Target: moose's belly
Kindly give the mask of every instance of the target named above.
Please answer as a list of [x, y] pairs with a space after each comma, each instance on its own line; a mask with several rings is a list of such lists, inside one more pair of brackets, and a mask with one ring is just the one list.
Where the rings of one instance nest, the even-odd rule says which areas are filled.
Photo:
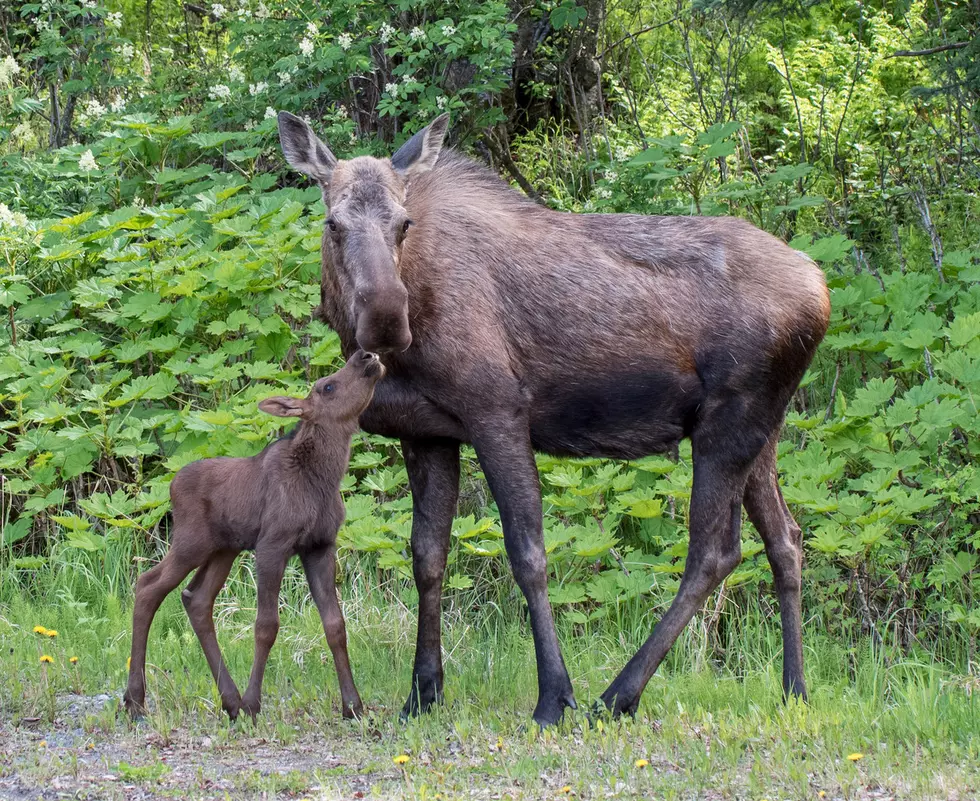
[[545, 383], [536, 389], [531, 409], [531, 438], [533, 447], [537, 450], [556, 455], [575, 456], [600, 456], [613, 458], [634, 459], [653, 453], [668, 451], [691, 432], [703, 395], [703, 387], [696, 373], [674, 373], [655, 371], [618, 373], [607, 376], [586, 376]]

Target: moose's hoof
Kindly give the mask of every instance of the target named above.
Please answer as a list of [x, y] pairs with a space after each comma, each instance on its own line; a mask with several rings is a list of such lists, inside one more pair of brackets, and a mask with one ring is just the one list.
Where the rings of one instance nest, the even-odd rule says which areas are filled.
[[259, 700], [247, 696], [242, 699], [240, 706], [240, 711], [250, 717], [254, 722], [261, 709], [261, 704]]
[[147, 713], [145, 705], [145, 699], [137, 699], [127, 693], [123, 698], [124, 706], [131, 720], [138, 721], [144, 718]]
[[604, 714], [609, 715], [614, 719], [622, 718], [623, 714], [635, 719], [639, 701], [639, 694], [632, 694], [622, 686], [623, 682], [618, 677], [600, 697], [601, 708], [599, 702], [592, 708], [598, 718], [598, 710], [602, 709]]
[[364, 717], [364, 709], [362, 704], [359, 699], [356, 703], [349, 705], [343, 705], [342, 716], [345, 719], [360, 719]]
[[577, 709], [577, 705], [570, 690], [566, 693], [553, 696], [540, 698], [533, 714], [533, 720], [543, 728], [556, 725], [561, 721], [567, 708]]
[[399, 715], [400, 721], [404, 723], [409, 719], [428, 713], [434, 705], [442, 704], [443, 700], [442, 689], [431, 683], [422, 690], [417, 686], [413, 688]]

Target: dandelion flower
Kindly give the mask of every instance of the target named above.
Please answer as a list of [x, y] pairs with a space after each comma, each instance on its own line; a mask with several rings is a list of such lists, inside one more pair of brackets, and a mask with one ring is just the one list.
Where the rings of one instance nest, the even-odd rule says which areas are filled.
[[859, 752], [848, 754], [847, 759], [853, 762], [859, 761], [864, 758], [864, 754]]
[[410, 757], [405, 754], [401, 754], [393, 758], [393, 763], [399, 766], [403, 766], [410, 761]]
[[45, 748], [47, 745], [46, 740], [40, 740], [38, 744], [38, 748]]
[[50, 638], [54, 638], [58, 636], [58, 634], [57, 630], [47, 630], [46, 635]]
[[44, 627], [39, 625], [33, 628], [33, 632], [37, 634], [46, 635], [48, 630]]
[[561, 788], [561, 792], [566, 795], [571, 794], [572, 790], [571, 786], [567, 785], [566, 785]]
[[818, 798], [825, 798], [826, 796], [826, 792], [822, 790], [821, 789], [818, 793]]
[[634, 764], [636, 768], [640, 768], [641, 769], [647, 767], [649, 764], [649, 760], [641, 758], [636, 760], [635, 760]]
[[49, 664], [55, 662], [52, 656], [44, 654], [40, 656], [40, 663], [45, 664]]
[[69, 658], [69, 662], [74, 665], [78, 663], [79, 659], [77, 656], [73, 656]]

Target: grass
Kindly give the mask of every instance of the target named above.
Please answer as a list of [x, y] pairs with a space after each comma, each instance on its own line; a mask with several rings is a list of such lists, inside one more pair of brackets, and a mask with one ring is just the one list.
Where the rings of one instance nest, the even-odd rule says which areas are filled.
[[[598, 696], [649, 630], [650, 616], [637, 606], [590, 628], [560, 623], [560, 638], [581, 709], [552, 731], [528, 725], [536, 690], [532, 644], [515, 593], [501, 592], [501, 602], [474, 607], [466, 594], [448, 595], [444, 640], [448, 704], [426, 717], [402, 725], [397, 714], [409, 685], [415, 625], [411, 590], [371, 587], [359, 572], [344, 593], [354, 673], [369, 714], [359, 722], [342, 721], [335, 675], [316, 612], [292, 567], [283, 594], [282, 630], [268, 667], [262, 715], [257, 722], [227, 723], [204, 659], [174, 592], [155, 619], [150, 641], [148, 691], [152, 712], [144, 722], [132, 726], [119, 709], [129, 645], [128, 602], [109, 591], [88, 596], [65, 578], [43, 593], [4, 592], [0, 625], [0, 797], [155, 798], [541, 798], [950, 799], [975, 797], [980, 786], [980, 703], [969, 680], [933, 658], [895, 659], [867, 648], [850, 652], [813, 629], [805, 632], [810, 705], [780, 702], [779, 621], [764, 619], [760, 608], [740, 611], [725, 660], [715, 661], [701, 619], [694, 622], [647, 688], [636, 721], [591, 721], [583, 710]], [[218, 633], [231, 673], [243, 686], [251, 663], [254, 598], [246, 563], [219, 598], [216, 614]], [[36, 624], [59, 631], [54, 639], [32, 632]], [[392, 761], [401, 753], [409, 758], [402, 767]], [[42, 669], [41, 653], [55, 660]]]

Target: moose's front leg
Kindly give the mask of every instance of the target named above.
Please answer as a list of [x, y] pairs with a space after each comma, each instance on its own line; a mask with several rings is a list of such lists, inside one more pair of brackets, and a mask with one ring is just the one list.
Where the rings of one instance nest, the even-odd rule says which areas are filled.
[[516, 581], [527, 601], [535, 648], [538, 680], [538, 702], [533, 715], [534, 720], [544, 727], [560, 721], [566, 707], [576, 708], [571, 683], [560, 651], [547, 592], [547, 570], [544, 543], [539, 477], [530, 441], [528, 417], [523, 413], [511, 413], [485, 420], [479, 432], [474, 432], [473, 443], [492, 493], [500, 511], [506, 549]]
[[402, 446], [413, 497], [412, 545], [414, 574], [419, 596], [417, 646], [410, 694], [401, 713], [404, 718], [428, 711], [432, 704], [442, 702], [443, 672], [441, 657], [441, 610], [442, 586], [448, 552], [452, 522], [455, 513], [459, 488], [459, 441], [440, 439], [402, 441]]

